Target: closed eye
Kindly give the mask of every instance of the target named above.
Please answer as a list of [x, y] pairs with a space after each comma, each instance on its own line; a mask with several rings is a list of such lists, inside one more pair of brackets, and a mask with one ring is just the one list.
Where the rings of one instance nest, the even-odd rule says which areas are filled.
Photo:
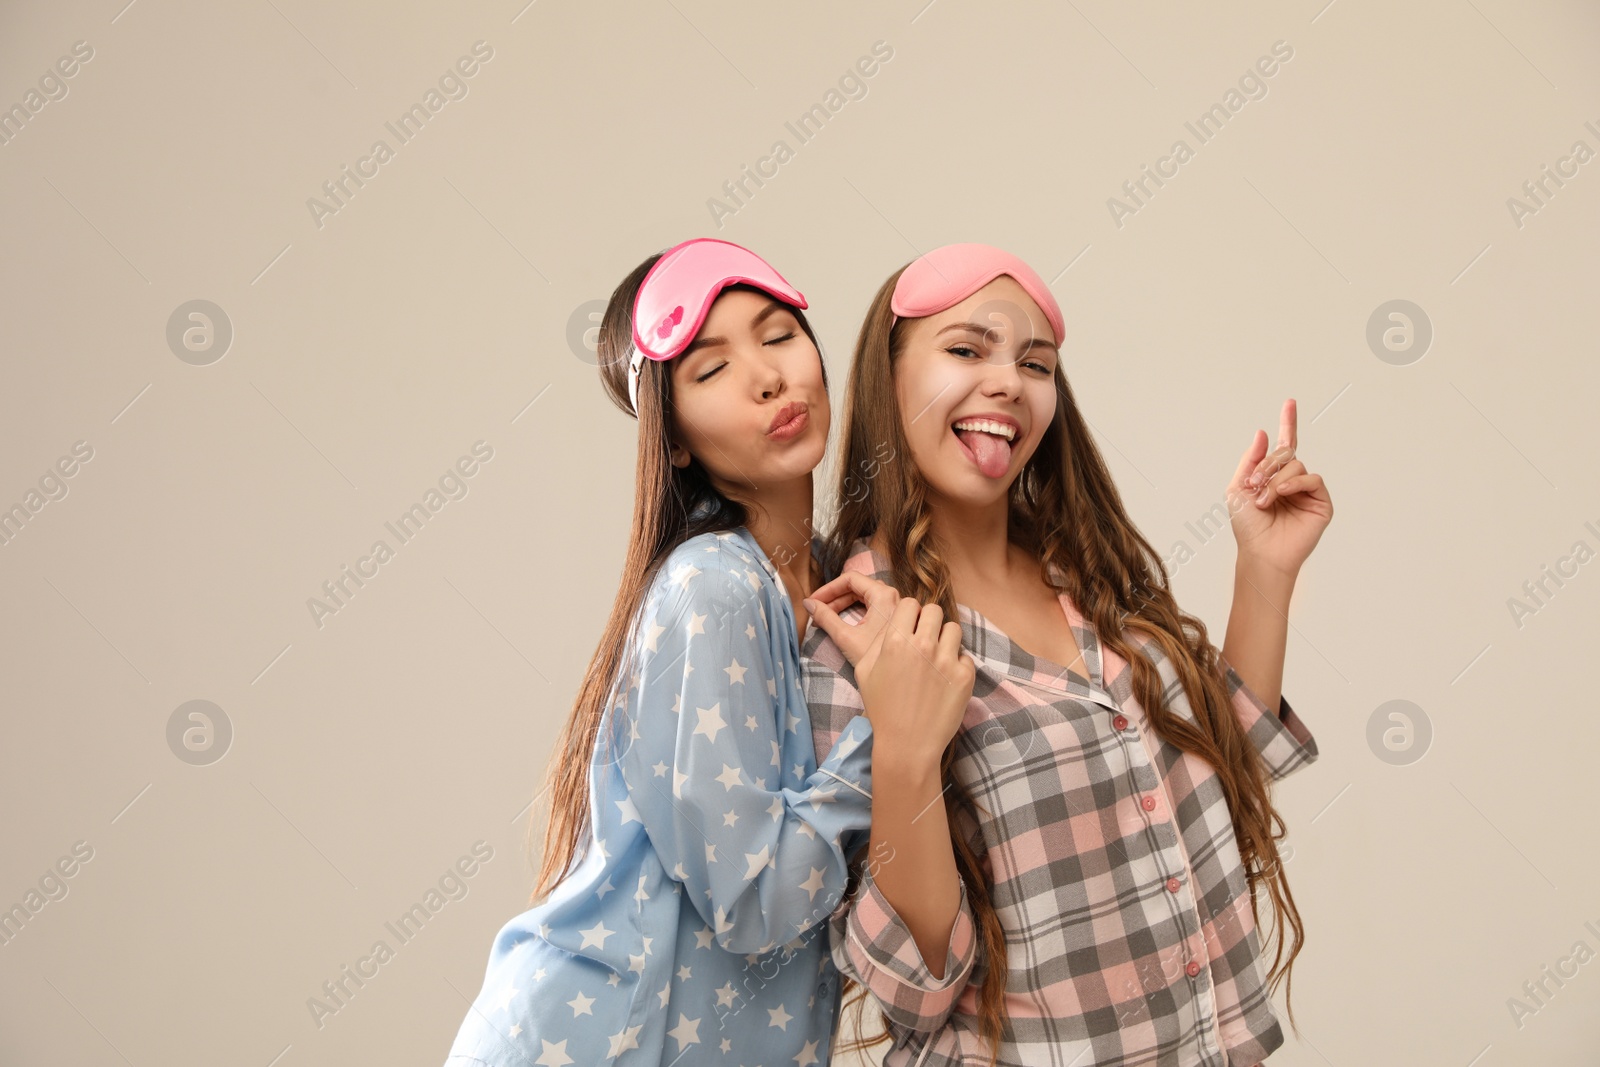
[[[705, 382], [728, 364], [725, 361], [696, 377], [696, 382]], [[796, 334], [793, 330], [783, 335], [762, 343], [765, 345], [778, 344], [794, 339]]]

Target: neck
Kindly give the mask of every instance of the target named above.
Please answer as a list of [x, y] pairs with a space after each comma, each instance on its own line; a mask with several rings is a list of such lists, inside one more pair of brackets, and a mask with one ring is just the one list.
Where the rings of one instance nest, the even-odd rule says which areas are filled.
[[1007, 585], [1012, 570], [1018, 563], [1017, 554], [1009, 539], [1009, 507], [1007, 499], [1003, 497], [992, 504], [979, 507], [970, 507], [935, 498], [929, 501], [930, 518], [944, 557], [955, 598], [958, 602], [966, 602], [963, 591]]
[[746, 505], [750, 514], [746, 528], [775, 567], [793, 599], [809, 596], [817, 584], [811, 553], [813, 526], [813, 477], [808, 473], [791, 481], [767, 486], [758, 492], [745, 492], [731, 497]]

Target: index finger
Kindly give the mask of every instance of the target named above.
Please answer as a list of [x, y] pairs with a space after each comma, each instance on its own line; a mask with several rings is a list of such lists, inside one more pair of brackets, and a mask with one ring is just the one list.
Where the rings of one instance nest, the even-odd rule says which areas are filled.
[[847, 604], [853, 600], [858, 599], [870, 607], [872, 602], [883, 598], [887, 595], [899, 596], [893, 587], [859, 571], [845, 571], [832, 580], [814, 590], [811, 595], [813, 599], [831, 603], [841, 599]]
[[1287, 448], [1294, 450], [1297, 446], [1297, 406], [1294, 398], [1287, 398], [1281, 411], [1280, 422], [1280, 432], [1278, 442], [1279, 448]]

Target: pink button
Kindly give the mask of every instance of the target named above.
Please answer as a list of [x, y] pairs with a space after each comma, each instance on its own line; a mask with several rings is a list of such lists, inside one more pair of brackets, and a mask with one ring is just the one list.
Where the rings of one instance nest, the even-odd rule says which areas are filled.
[[1175, 893], [1179, 891], [1181, 884], [1177, 878], [1173, 877], [1168, 879], [1166, 883], [1166, 887], [1170, 892]]
[[1196, 961], [1190, 961], [1186, 968], [1186, 973], [1191, 977], [1197, 976], [1200, 970], [1200, 964]]
[[1119, 731], [1125, 729], [1129, 723], [1125, 716], [1118, 714], [1113, 721], [1114, 728]]
[[1143, 808], [1147, 811], [1153, 811], [1157, 805], [1154, 796], [1146, 795], [1141, 802]]

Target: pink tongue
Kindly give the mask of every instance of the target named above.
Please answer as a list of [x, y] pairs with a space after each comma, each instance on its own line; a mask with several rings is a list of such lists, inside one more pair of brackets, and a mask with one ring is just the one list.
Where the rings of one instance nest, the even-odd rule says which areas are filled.
[[1002, 477], [1008, 469], [1011, 456], [1011, 444], [1001, 436], [980, 431], [958, 431], [963, 441], [974, 454], [979, 469], [987, 476], [993, 478]]

